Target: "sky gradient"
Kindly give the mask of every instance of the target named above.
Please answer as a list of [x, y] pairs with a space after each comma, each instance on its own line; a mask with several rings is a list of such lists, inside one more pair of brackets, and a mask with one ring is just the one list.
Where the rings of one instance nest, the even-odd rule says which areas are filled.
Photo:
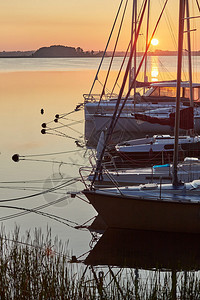
[[[57, 45], [59, 44], [67, 46], [81, 47], [85, 50], [103, 50], [105, 46], [120, 2], [120, 0], [72, 0], [41, 0], [20, 0], [10, 1], [1, 1], [0, 20], [0, 51], [29, 50], [34, 50], [44, 46]], [[158, 49], [165, 50], [175, 50], [177, 37], [176, 33], [178, 14], [178, 7], [174, 0], [169, 0], [167, 11], [167, 15], [163, 19], [159, 27], [159, 31], [156, 35], [159, 41]], [[125, 28], [119, 46], [119, 51], [125, 50], [130, 34], [131, 1], [130, 1], [126, 15]], [[151, 28], [153, 28], [164, 0], [153, 0], [152, 7]], [[191, 15], [198, 15], [197, 8], [191, 8]], [[195, 25], [199, 27], [200, 23], [196, 18]], [[200, 47], [197, 41], [196, 49], [200, 51]], [[141, 37], [141, 44], [144, 44], [144, 37]]]

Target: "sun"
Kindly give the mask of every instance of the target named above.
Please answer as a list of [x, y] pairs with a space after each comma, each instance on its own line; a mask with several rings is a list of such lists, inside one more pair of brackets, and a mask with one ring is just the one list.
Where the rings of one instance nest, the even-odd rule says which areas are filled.
[[151, 40], [151, 44], [155, 46], [158, 45], [159, 42], [158, 39], [154, 38]]

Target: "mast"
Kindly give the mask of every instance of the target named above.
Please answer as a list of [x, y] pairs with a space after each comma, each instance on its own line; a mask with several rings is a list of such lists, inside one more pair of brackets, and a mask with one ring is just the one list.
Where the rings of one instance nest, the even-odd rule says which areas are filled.
[[[147, 17], [147, 21], [146, 36], [146, 49], [148, 45], [149, 26], [149, 22], [150, 6], [150, 0], [148, 0], [148, 6]], [[147, 82], [148, 81], [146, 73], [147, 73], [147, 55], [146, 53], [144, 68], [144, 82]], [[144, 88], [144, 93], [145, 91], [145, 86]]]
[[[135, 10], [134, 19], [134, 23], [135, 29], [134, 27], [135, 37], [136, 40], [137, 25], [137, 0], [135, 0]], [[137, 43], [134, 50], [134, 77], [135, 79], [136, 72], [136, 68], [137, 64], [136, 66], [137, 54]], [[134, 96], [136, 92], [136, 81], [134, 84]], [[134, 104], [135, 106], [135, 102], [134, 100]]]
[[188, 50], [188, 56], [189, 72], [189, 78], [190, 94], [190, 106], [194, 107], [192, 106], [194, 105], [193, 103], [193, 97], [192, 80], [192, 70], [191, 53], [191, 48], [190, 31], [190, 24], [189, 9], [189, 5], [188, 0], [186, 0], [186, 14], [187, 18], [186, 16], [187, 24], [187, 34]]
[[[136, 38], [137, 22], [137, 0], [133, 0], [132, 17], [131, 28], [131, 32], [130, 49], [130, 53], [132, 52], [133, 46], [133, 34], [135, 39]], [[132, 81], [133, 76], [132, 71], [132, 60], [131, 62], [129, 72], [129, 88], [130, 88]], [[134, 75], [135, 77], [136, 67], [136, 49], [135, 47], [134, 54]], [[134, 93], [135, 95], [135, 91], [134, 89]]]
[[[116, 118], [119, 106], [122, 96], [129, 73], [130, 69], [131, 61], [133, 56], [133, 52], [136, 46], [137, 41], [139, 34], [141, 26], [145, 11], [147, 2], [147, 0], [145, 0], [144, 3], [142, 12], [140, 18], [139, 23], [137, 29], [136, 37], [134, 41], [132, 50], [131, 50], [127, 66], [124, 76], [122, 84], [118, 97], [114, 112], [107, 132], [104, 144], [104, 146], [102, 149], [101, 154], [97, 162], [97, 164], [93, 179], [91, 186], [91, 189], [94, 183], [98, 173], [101, 169], [102, 160], [104, 155], [107, 144], [110, 138], [114, 128], [114, 126], [113, 126], [116, 120]], [[129, 90], [128, 94], [130, 92], [130, 88]]]
[[185, 4], [185, 0], [180, 0], [179, 5], [179, 27], [178, 48], [178, 54], [177, 75], [177, 80], [176, 101], [176, 105], [175, 124], [175, 128], [174, 132], [175, 138], [174, 150], [173, 165], [173, 185], [178, 187], [179, 183], [177, 174], [178, 156], [178, 151], [179, 133], [180, 113], [180, 95], [181, 79], [182, 59], [183, 40], [184, 24]]

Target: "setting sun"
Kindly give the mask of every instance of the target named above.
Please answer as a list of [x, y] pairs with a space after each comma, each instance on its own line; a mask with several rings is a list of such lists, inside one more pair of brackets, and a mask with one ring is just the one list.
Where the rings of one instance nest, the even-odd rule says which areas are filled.
[[155, 46], [158, 45], [159, 42], [158, 39], [154, 38], [151, 40], [151, 44]]

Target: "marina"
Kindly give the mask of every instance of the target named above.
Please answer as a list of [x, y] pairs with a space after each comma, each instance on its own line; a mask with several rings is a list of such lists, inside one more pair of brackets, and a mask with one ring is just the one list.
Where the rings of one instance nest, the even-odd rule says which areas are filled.
[[[107, 56], [107, 45], [100, 57], [34, 58], [3, 58], [0, 67], [0, 83], [2, 110], [2, 124], [1, 128], [2, 144], [0, 151], [1, 167], [0, 236], [2, 256], [2, 274], [11, 276], [3, 283], [4, 295], [13, 293], [15, 299], [21, 290], [31, 299], [37, 298], [37, 290], [42, 299], [158, 299], [163, 291], [165, 299], [186, 299], [191, 292], [198, 300], [199, 290], [200, 185], [200, 83], [200, 56], [190, 54], [190, 26], [199, 24], [192, 21], [200, 16], [189, 17], [189, 0], [180, 1], [179, 16], [177, 56], [148, 56], [148, 52], [167, 3], [163, 1], [153, 23], [155, 28], [149, 25], [148, 6], [151, 2], [146, 0], [137, 8], [137, 1], [133, 1], [131, 40], [124, 58], [115, 56], [119, 33], [112, 53]], [[143, 37], [146, 25], [149, 30], [143, 49], [144, 54], [136, 55], [138, 45]], [[128, 1], [121, 0], [116, 19], [121, 9], [120, 31]], [[19, 279], [14, 270], [10, 271], [12, 266], [18, 266]], [[114, 81], [120, 72], [122, 77], [118, 82]], [[113, 84], [108, 89], [108, 76]], [[183, 44], [183, 36], [187, 38], [187, 43]], [[198, 4], [195, 11], [200, 12]], [[23, 276], [31, 280], [26, 281]]]

